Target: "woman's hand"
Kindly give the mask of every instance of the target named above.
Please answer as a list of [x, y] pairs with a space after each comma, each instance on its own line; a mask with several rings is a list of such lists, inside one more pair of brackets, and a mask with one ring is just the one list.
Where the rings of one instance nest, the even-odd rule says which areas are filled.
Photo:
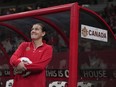
[[19, 71], [25, 71], [26, 69], [26, 68], [23, 62], [21, 62], [17, 65], [16, 69]]

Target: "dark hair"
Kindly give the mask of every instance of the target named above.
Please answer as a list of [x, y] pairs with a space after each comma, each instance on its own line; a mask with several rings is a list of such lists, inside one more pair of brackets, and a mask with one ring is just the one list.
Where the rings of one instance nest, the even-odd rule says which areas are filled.
[[42, 23], [37, 23], [33, 25], [40, 25], [42, 27], [42, 31], [45, 32], [46, 32], [46, 28], [44, 24]]

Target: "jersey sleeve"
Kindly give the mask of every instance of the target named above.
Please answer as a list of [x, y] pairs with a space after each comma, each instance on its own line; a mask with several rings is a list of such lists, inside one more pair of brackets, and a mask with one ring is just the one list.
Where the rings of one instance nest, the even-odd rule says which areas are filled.
[[26, 46], [26, 42], [22, 42], [17, 49], [13, 54], [10, 59], [10, 64], [13, 66], [17, 66], [21, 61], [17, 59], [21, 57], [24, 51]]

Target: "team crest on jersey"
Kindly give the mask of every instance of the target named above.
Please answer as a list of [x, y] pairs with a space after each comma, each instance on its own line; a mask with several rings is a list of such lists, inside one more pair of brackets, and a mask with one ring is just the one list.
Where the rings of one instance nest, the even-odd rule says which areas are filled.
[[28, 47], [27, 46], [26, 51], [29, 51], [30, 49], [30, 47]]

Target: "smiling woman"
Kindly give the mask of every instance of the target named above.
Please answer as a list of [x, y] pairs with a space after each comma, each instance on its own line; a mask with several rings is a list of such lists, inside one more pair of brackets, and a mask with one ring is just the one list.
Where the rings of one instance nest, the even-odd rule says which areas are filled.
[[34, 24], [31, 30], [31, 38], [32, 40], [43, 39], [44, 34], [45, 36], [46, 31], [45, 26], [43, 24], [39, 23], [35, 24]]
[[[31, 33], [31, 37], [32, 41], [30, 42], [25, 42], [21, 43], [21, 44], [16, 51], [15, 51], [10, 60], [10, 64], [14, 67], [14, 69], [22, 73], [18, 73], [15, 75], [13, 87], [46, 87], [45, 85], [46, 79], [46, 75], [45, 73], [46, 67], [51, 60], [52, 56], [52, 46], [49, 45], [44, 42], [43, 43], [43, 38], [45, 34], [45, 29], [43, 24], [41, 23], [37, 23], [32, 26], [32, 29], [30, 35]], [[31, 63], [26, 63], [20, 60], [20, 58], [23, 58], [21, 57], [25, 57], [27, 58], [31, 61], [33, 62]], [[34, 83], [32, 83], [32, 82], [34, 78]], [[24, 73], [29, 73], [25, 75], [24, 74]], [[25, 85], [23, 84], [21, 83], [25, 83]], [[38, 84], [39, 82], [39, 86]]]

